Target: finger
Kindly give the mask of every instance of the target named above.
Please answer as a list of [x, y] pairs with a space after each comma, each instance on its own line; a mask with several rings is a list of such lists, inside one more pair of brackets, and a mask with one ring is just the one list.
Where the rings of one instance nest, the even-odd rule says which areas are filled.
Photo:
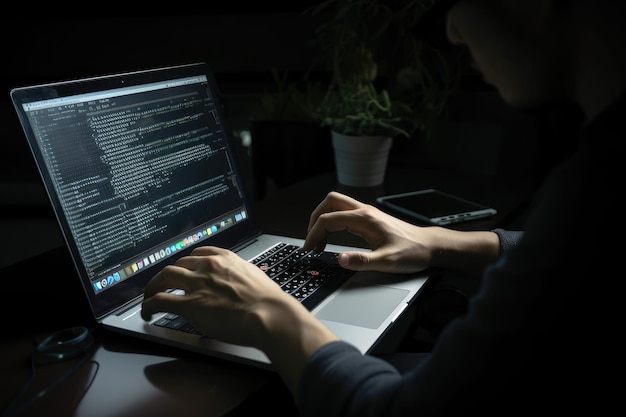
[[355, 271], [371, 271], [373, 270], [386, 272], [391, 269], [392, 265], [386, 260], [384, 254], [373, 251], [369, 252], [351, 251], [341, 253], [338, 257], [338, 264], [344, 268]]
[[371, 267], [369, 258], [367, 254], [363, 252], [343, 252], [337, 258], [339, 265], [346, 269], [357, 271], [366, 270]]
[[359, 207], [362, 205], [358, 201], [346, 195], [332, 191], [326, 197], [313, 211], [310, 216], [309, 222], [307, 230], [310, 230], [312, 226], [316, 223], [317, 219], [323, 214], [336, 211], [351, 210]]
[[185, 301], [185, 296], [164, 292], [160, 292], [148, 298], [144, 298], [141, 310], [141, 317], [146, 321], [150, 321], [153, 314], [160, 312], [170, 312], [176, 314], [181, 314]]
[[144, 298], [149, 298], [158, 293], [171, 289], [181, 289], [186, 290], [190, 287], [187, 283], [193, 272], [187, 268], [176, 265], [167, 265], [149, 281], [144, 290]]
[[335, 232], [346, 230], [355, 235], [365, 238], [368, 243], [372, 243], [368, 237], [368, 233], [370, 233], [371, 223], [364, 220], [364, 216], [360, 209], [353, 209], [355, 210], [339, 211], [330, 213], [326, 213], [320, 216], [310, 229], [305, 238], [304, 248], [310, 250], [325, 244], [328, 234]]
[[213, 246], [200, 246], [196, 248], [190, 253], [190, 256], [205, 256], [225, 254], [227, 250], [219, 247]]
[[321, 253], [325, 249], [327, 242], [326, 236], [313, 239], [312, 235], [308, 234], [305, 239], [303, 245], [303, 249], [307, 251], [313, 251], [316, 253]]
[[307, 230], [307, 235], [303, 247], [307, 250], [313, 250], [319, 253], [324, 250], [327, 243], [327, 234], [336, 231], [340, 231], [346, 228], [342, 226], [337, 226], [332, 229], [328, 229], [322, 225], [325, 223], [319, 221], [321, 216], [327, 215], [328, 213], [349, 211], [364, 206], [359, 201], [338, 192], [332, 191], [327, 196], [316, 208], [311, 214]]
[[174, 264], [174, 265], [193, 271], [215, 271], [218, 266], [220, 256], [227, 256], [232, 254], [229, 250], [213, 246], [202, 246], [196, 248], [187, 256], [179, 258]]
[[198, 251], [194, 250], [190, 255], [179, 258], [174, 264], [175, 266], [183, 268], [189, 270], [194, 271], [199, 269], [201, 265], [206, 267], [206, 264], [210, 264], [209, 256], [213, 255], [213, 253], [206, 253], [209, 251], [203, 250]]

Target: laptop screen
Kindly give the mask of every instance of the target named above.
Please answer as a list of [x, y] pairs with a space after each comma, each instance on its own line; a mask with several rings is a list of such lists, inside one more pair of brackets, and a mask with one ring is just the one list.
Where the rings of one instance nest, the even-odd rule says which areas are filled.
[[[89, 283], [92, 297], [113, 289], [154, 266], [170, 263], [193, 247], [248, 221], [249, 212], [236, 167], [236, 162], [224, 128], [214, 82], [204, 65], [191, 65], [153, 72], [148, 71], [15, 90], [12, 95], [64, 235], [79, 271]], [[225, 236], [220, 245], [234, 245], [235, 241]], [[139, 293], [148, 278], [144, 278], [134, 291]]]

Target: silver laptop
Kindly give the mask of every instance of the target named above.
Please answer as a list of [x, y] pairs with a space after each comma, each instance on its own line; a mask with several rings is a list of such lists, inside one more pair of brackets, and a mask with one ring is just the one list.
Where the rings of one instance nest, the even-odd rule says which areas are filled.
[[[96, 321], [107, 329], [230, 360], [271, 368], [268, 358], [257, 349], [222, 343], [196, 331], [181, 318], [165, 313], [155, 315], [150, 323], [143, 321], [139, 315], [144, 286], [155, 273], [200, 245], [214, 245], [232, 249], [245, 259], [255, 263], [288, 292], [298, 299], [341, 338], [353, 344], [367, 354], [416, 296], [427, 280], [428, 274], [396, 275], [376, 273], [351, 273], [336, 265], [336, 253], [354, 248], [330, 245], [322, 255], [314, 256], [301, 250], [302, 240], [263, 233], [255, 217], [238, 169], [236, 157], [224, 120], [217, 87], [212, 72], [205, 62], [12, 89], [10, 94], [86, 296]], [[281, 254], [298, 255], [295, 260], [282, 261]], [[300, 269], [287, 273], [283, 269], [295, 266]]]

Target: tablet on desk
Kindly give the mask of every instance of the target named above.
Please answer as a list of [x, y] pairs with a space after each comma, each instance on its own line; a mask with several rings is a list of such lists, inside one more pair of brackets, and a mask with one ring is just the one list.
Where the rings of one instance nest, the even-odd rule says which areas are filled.
[[484, 205], [467, 200], [463, 198], [434, 189], [426, 189], [422, 190], [378, 197], [376, 201], [384, 208], [388, 208], [431, 225], [445, 225], [493, 216], [498, 212], [494, 209]]

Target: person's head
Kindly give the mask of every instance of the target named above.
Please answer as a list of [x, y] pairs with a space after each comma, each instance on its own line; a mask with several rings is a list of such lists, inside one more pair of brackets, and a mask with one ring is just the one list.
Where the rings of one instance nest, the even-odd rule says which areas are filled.
[[493, 85], [507, 102], [516, 107], [524, 109], [535, 109], [558, 101], [569, 100], [577, 102], [590, 117], [601, 110], [624, 89], [624, 33], [621, 29], [621, 1], [598, 0], [441, 0], [447, 6], [446, 31], [449, 39], [453, 44], [466, 46], [474, 63], [487, 83]]

